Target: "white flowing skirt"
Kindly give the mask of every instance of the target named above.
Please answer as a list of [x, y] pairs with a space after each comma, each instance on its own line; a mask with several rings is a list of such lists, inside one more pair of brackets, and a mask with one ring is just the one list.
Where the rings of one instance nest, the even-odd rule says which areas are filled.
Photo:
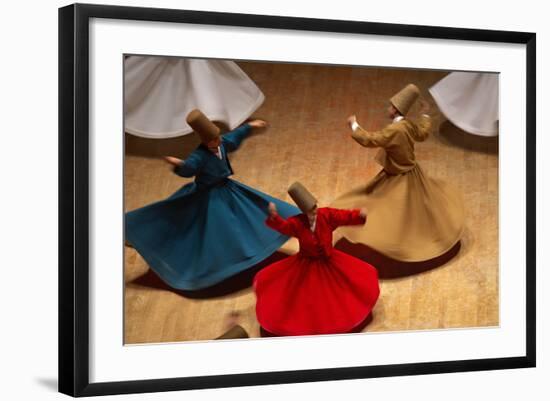
[[429, 90], [442, 113], [456, 126], [469, 133], [482, 136], [498, 136], [499, 104], [499, 74], [492, 73], [452, 72], [434, 85]]
[[130, 134], [148, 138], [170, 138], [188, 134], [193, 131], [185, 121], [186, 116], [193, 108], [198, 108], [212, 120], [225, 123], [230, 129], [234, 129], [249, 117], [264, 102], [264, 95], [252, 80], [233, 61], [217, 60], [189, 59], [169, 57], [139, 56], [127, 56], [125, 60], [124, 68], [125, 100], [125, 131]]

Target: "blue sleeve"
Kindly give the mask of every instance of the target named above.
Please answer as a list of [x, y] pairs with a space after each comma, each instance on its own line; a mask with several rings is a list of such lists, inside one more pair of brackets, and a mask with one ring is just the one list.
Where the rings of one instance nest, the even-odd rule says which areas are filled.
[[250, 133], [252, 128], [249, 124], [245, 124], [222, 136], [222, 142], [225, 148], [226, 152], [232, 152], [236, 150], [240, 147], [241, 143]]
[[201, 169], [204, 163], [204, 159], [199, 153], [195, 151], [195, 152], [191, 153], [189, 157], [183, 161], [180, 165], [174, 168], [174, 173], [180, 176], [185, 177], [191, 177], [197, 174]]

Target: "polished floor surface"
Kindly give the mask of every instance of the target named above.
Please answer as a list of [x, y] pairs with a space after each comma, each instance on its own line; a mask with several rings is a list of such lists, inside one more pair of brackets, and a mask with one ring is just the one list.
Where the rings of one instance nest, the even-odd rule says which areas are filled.
[[[321, 205], [327, 204], [338, 195], [369, 180], [380, 169], [373, 159], [374, 152], [361, 147], [350, 138], [345, 118], [354, 113], [365, 129], [380, 129], [387, 121], [384, 113], [390, 96], [410, 82], [417, 84], [432, 107], [431, 113], [434, 117], [434, 133], [427, 141], [416, 145], [417, 158], [428, 175], [453, 182], [462, 191], [466, 210], [466, 229], [460, 250], [453, 259], [436, 267], [417, 269], [393, 264], [382, 266], [381, 295], [370, 322], [361, 330], [370, 332], [494, 326], [499, 324], [498, 236], [498, 138], [483, 138], [466, 134], [444, 119], [426, 90], [444, 76], [446, 72], [372, 68], [359, 68], [267, 63], [239, 63], [245, 72], [256, 82], [266, 96], [266, 101], [253, 116], [269, 121], [269, 129], [251, 136], [230, 159], [235, 172], [234, 179], [290, 202], [285, 190], [292, 181], [300, 180], [317, 196]], [[193, 294], [172, 290], [160, 281], [134, 249], [125, 247], [125, 340], [126, 344], [212, 339], [223, 333], [231, 323], [239, 322], [253, 338], [261, 335], [255, 316], [255, 294], [250, 286], [253, 270], [212, 289]], [[198, 144], [194, 135], [166, 140], [149, 140], [126, 135], [125, 180], [125, 208], [131, 210], [167, 197], [188, 181], [173, 174], [160, 157], [168, 154], [184, 158]], [[273, 260], [295, 251], [297, 243], [290, 241]]]

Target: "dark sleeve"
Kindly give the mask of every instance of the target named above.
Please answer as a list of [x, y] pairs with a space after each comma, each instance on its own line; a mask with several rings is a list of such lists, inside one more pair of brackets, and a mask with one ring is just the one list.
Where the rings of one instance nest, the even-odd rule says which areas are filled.
[[366, 218], [360, 215], [360, 209], [345, 210], [341, 209], [330, 208], [326, 208], [329, 212], [329, 219], [330, 225], [334, 228], [341, 226], [357, 225], [361, 225], [366, 222]]
[[174, 167], [174, 173], [180, 176], [185, 177], [191, 177], [197, 174], [202, 168], [204, 161], [203, 157], [196, 151], [195, 151], [186, 159], [178, 166]]
[[280, 215], [276, 214], [275, 216], [271, 216], [266, 219], [266, 225], [284, 235], [291, 236], [296, 236], [296, 232], [294, 227], [290, 219], [286, 220], [281, 217]]
[[251, 133], [252, 127], [248, 124], [244, 124], [232, 131], [222, 136], [222, 142], [227, 152], [232, 152], [238, 149], [245, 138]]

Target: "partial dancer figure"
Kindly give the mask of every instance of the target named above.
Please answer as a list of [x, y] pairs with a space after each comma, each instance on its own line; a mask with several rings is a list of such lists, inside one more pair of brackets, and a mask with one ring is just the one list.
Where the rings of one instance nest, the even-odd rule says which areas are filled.
[[332, 232], [338, 227], [348, 225], [363, 226], [366, 220], [366, 210], [341, 210], [330, 208], [318, 208], [316, 199], [299, 183], [294, 183], [287, 191], [303, 213], [286, 219], [280, 215], [276, 204], [270, 204], [267, 225], [283, 235], [295, 236], [301, 245], [298, 253], [271, 265], [258, 272], [254, 279], [254, 287], [257, 298], [256, 313], [260, 326], [271, 334], [283, 336], [346, 333], [361, 327], [369, 316], [379, 296], [378, 274], [375, 268], [369, 264], [332, 248]]
[[236, 128], [252, 115], [261, 105], [265, 99], [264, 95], [258, 87], [234, 61], [195, 59], [174, 57], [137, 56], [125, 56], [124, 66], [125, 132], [140, 137], [158, 139], [176, 137], [192, 133], [194, 129], [181, 118], [196, 108], [200, 109], [213, 120], [224, 123], [231, 129]]
[[462, 198], [460, 192], [446, 182], [427, 177], [415, 157], [415, 143], [424, 141], [428, 137], [431, 127], [431, 118], [426, 114], [422, 114], [417, 122], [412, 121], [405, 116], [420, 94], [416, 85], [410, 84], [390, 99], [388, 115], [393, 122], [381, 130], [369, 132], [360, 127], [353, 115], [348, 120], [352, 129], [352, 138], [361, 145], [368, 148], [380, 148], [375, 160], [384, 168], [367, 183], [340, 196], [333, 202], [332, 206], [342, 208], [353, 208], [366, 207], [369, 211], [369, 227], [343, 227], [338, 231], [351, 243], [364, 245], [394, 260], [405, 262], [414, 262], [427, 261], [445, 254], [457, 245], [463, 233], [465, 216]]
[[226, 324], [227, 328], [225, 332], [219, 336], [214, 339], [216, 340], [221, 340], [236, 339], [249, 338], [249, 334], [238, 322], [239, 316], [239, 312], [233, 312], [229, 314]]
[[459, 128], [468, 133], [481, 136], [489, 137], [498, 135], [499, 111], [499, 75], [495, 73], [452, 72], [432, 86], [429, 90], [437, 105], [446, 118]]
[[199, 134], [202, 143], [184, 161], [174, 157], [166, 157], [166, 161], [174, 166], [174, 172], [183, 177], [195, 177], [194, 182], [188, 184], [166, 199], [127, 213], [126, 218], [126, 239], [141, 255], [153, 270], [172, 288], [187, 290], [199, 290], [214, 285], [257, 264], [271, 255], [288, 240], [287, 236], [272, 231], [262, 223], [269, 203], [275, 203], [283, 216], [287, 217], [300, 213], [297, 208], [229, 178], [233, 173], [227, 154], [236, 151], [254, 127], [266, 127], [266, 121], [254, 120], [222, 136], [219, 128], [197, 109], [187, 115], [187, 122]]

